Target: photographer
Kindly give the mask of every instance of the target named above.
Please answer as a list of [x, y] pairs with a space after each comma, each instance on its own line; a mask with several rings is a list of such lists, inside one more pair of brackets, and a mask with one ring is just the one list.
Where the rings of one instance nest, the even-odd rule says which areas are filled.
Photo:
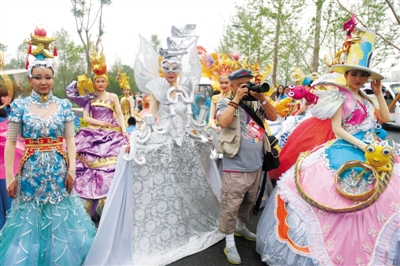
[[265, 132], [245, 109], [253, 108], [250, 103], [256, 104], [256, 114], [264, 123], [264, 118], [273, 121], [277, 119], [276, 109], [268, 102], [264, 92], [269, 90], [268, 84], [258, 85], [250, 84], [249, 81], [253, 76], [249, 70], [241, 69], [230, 74], [229, 79], [231, 84], [233, 96], [229, 99], [222, 99], [217, 103], [216, 112], [217, 119], [220, 126], [222, 128], [218, 138], [218, 152], [224, 153], [219, 222], [219, 230], [226, 235], [226, 245], [224, 252], [229, 262], [233, 264], [240, 264], [241, 260], [236, 248], [234, 239], [234, 235], [244, 237], [248, 240], [252, 241], [256, 241], [256, 235], [248, 230], [244, 225], [249, 221], [249, 217], [256, 200], [258, 190], [261, 177], [264, 149], [263, 141], [264, 141]]

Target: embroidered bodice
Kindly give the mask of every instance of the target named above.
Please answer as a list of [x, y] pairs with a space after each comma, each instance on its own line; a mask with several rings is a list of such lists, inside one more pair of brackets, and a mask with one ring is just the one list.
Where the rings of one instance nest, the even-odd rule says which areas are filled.
[[[33, 154], [26, 158], [22, 167], [21, 173], [16, 176], [16, 180], [20, 183], [17, 198], [26, 201], [34, 201], [53, 204], [58, 202], [68, 195], [64, 186], [64, 181], [68, 170], [65, 157], [54, 149], [43, 151], [34, 150]], [[11, 104], [11, 112], [8, 121], [22, 124], [22, 138], [41, 143], [39, 139], [48, 138], [55, 140], [59, 137], [63, 137], [65, 130], [65, 123], [69, 122], [73, 122], [74, 118], [71, 108], [71, 103], [67, 100], [59, 99], [51, 95], [47, 101], [42, 103], [35, 92], [29, 97], [14, 100]], [[44, 111], [45, 118], [40, 117], [40, 110]], [[51, 112], [54, 108], [55, 112]]]
[[320, 96], [318, 103], [312, 108], [312, 114], [316, 117], [323, 119], [331, 118], [335, 114], [339, 107], [342, 107], [342, 125], [345, 130], [351, 134], [355, 134], [362, 131], [370, 131], [374, 129], [376, 124], [374, 117], [374, 107], [372, 103], [363, 97], [369, 97], [364, 95], [360, 102], [356, 99], [352, 92], [345, 88], [339, 86], [339, 90], [317, 91], [315, 93]]
[[[31, 96], [21, 99], [15, 99], [11, 104], [12, 111], [9, 117], [10, 122], [22, 123], [22, 132], [21, 134], [23, 138], [31, 138], [35, 140], [42, 137], [51, 137], [54, 139], [64, 134], [64, 125], [66, 122], [70, 122], [74, 120], [73, 114], [71, 108], [71, 104], [68, 100], [55, 98], [50, 92], [49, 98], [45, 103], [41, 103], [39, 94], [33, 91]], [[45, 118], [40, 118], [34, 110], [38, 110], [42, 109], [44, 113], [48, 113], [49, 109], [53, 109], [56, 111]]]

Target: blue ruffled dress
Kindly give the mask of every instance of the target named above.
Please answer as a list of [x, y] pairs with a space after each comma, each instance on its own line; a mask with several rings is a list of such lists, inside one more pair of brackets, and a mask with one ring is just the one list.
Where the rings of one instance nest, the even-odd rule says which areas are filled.
[[[90, 218], [86, 213], [78, 197], [67, 193], [64, 184], [68, 169], [65, 156], [54, 148], [43, 151], [35, 150], [31, 156], [23, 158], [24, 162], [21, 171], [15, 176], [18, 186], [17, 197], [13, 202], [11, 209], [7, 216], [6, 222], [0, 233], [0, 265], [81, 265], [85, 259], [93, 241], [96, 229]], [[39, 142], [44, 140], [55, 141], [64, 135], [66, 123], [73, 122], [74, 117], [71, 108], [70, 101], [62, 100], [52, 96], [44, 103], [39, 102], [39, 95], [33, 92], [31, 97], [15, 100], [11, 106], [10, 123], [22, 123], [22, 136], [26, 141]], [[37, 105], [44, 108], [56, 104], [57, 111], [47, 119], [43, 119], [37, 116], [31, 111], [31, 107]]]

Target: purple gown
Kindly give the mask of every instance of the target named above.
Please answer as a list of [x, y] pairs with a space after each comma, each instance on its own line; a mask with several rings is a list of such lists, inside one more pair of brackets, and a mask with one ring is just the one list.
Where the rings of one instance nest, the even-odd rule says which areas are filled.
[[120, 150], [127, 142], [123, 135], [119, 126], [114, 118], [115, 108], [115, 104], [110, 98], [104, 101], [92, 95], [86, 97], [78, 96], [75, 83], [67, 87], [67, 93], [70, 98], [88, 112], [92, 118], [113, 124], [113, 127], [104, 127], [90, 124], [82, 125], [79, 132], [75, 135], [77, 159], [76, 160], [76, 178], [74, 187], [78, 195], [82, 198], [95, 200], [106, 197], [115, 171], [117, 158]]

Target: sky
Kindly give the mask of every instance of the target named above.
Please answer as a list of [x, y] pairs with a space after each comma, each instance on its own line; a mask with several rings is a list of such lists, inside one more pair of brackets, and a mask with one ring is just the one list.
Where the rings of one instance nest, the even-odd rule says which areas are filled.
[[[123, 64], [133, 66], [136, 54], [139, 48], [139, 33], [149, 41], [152, 34], [157, 34], [161, 42], [162, 47], [166, 47], [166, 38], [170, 35], [171, 25], [197, 24], [196, 33], [199, 37], [198, 45], [205, 47], [209, 53], [217, 48], [224, 25], [229, 25], [229, 18], [235, 14], [235, 1], [231, 0], [112, 0], [112, 4], [103, 9], [103, 19], [105, 27], [105, 33], [102, 38], [107, 63], [112, 64], [117, 58], [121, 58]], [[18, 46], [25, 39], [29, 38], [30, 34], [37, 26], [45, 28], [49, 36], [62, 28], [66, 29], [77, 44], [81, 44], [77, 31], [74, 17], [70, 11], [72, 7], [70, 0], [0, 0], [0, 42], [8, 47], [5, 56], [6, 63], [16, 52]], [[98, 31], [97, 23], [92, 29], [93, 41]]]
[[[105, 27], [105, 33], [102, 38], [107, 64], [112, 65], [118, 57], [122, 63], [133, 67], [135, 58], [139, 48], [139, 33], [149, 41], [152, 34], [157, 34], [161, 42], [161, 47], [166, 48], [166, 38], [170, 35], [171, 25], [197, 24], [196, 33], [199, 37], [198, 45], [205, 47], [208, 52], [213, 52], [218, 47], [224, 26], [230, 26], [230, 19], [235, 13], [235, 2], [243, 2], [239, 0], [112, 0], [112, 4], [103, 8], [103, 19]], [[70, 0], [0, 0], [0, 42], [8, 47], [5, 56], [6, 64], [16, 53], [18, 45], [22, 43], [24, 39], [28, 39], [30, 34], [36, 26], [43, 27], [47, 30], [49, 36], [62, 28], [66, 29], [76, 44], [81, 44], [77, 31], [74, 17], [70, 11], [72, 7]], [[93, 41], [98, 30], [98, 23], [92, 29]], [[393, 70], [400, 70], [400, 66], [398, 65]], [[99, 0], [92, 0], [95, 4]]]

